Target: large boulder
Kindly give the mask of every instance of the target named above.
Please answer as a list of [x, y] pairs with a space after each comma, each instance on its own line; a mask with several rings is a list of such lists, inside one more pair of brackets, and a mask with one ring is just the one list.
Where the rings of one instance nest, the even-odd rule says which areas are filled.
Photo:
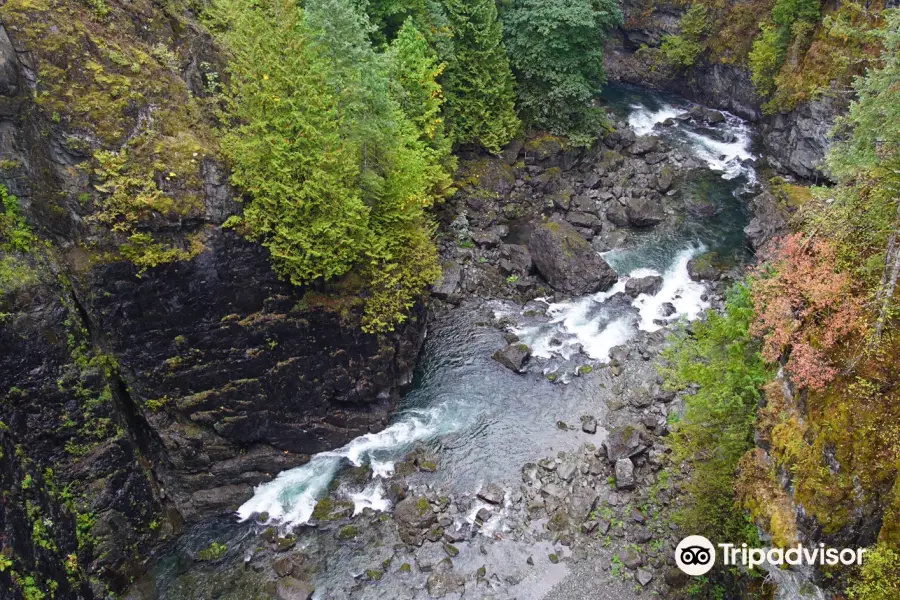
[[278, 581], [276, 591], [276, 596], [277, 600], [309, 600], [316, 589], [307, 582], [291, 577], [286, 577]]
[[508, 272], [513, 272], [521, 274], [528, 274], [531, 270], [533, 266], [532, 258], [526, 246], [514, 244], [502, 244], [500, 247], [500, 252], [503, 258], [500, 262], [501, 268]]
[[616, 488], [624, 490], [633, 489], [635, 485], [634, 470], [634, 465], [630, 458], [624, 458], [616, 461], [615, 466], [615, 478]]
[[626, 227], [629, 223], [628, 215], [624, 206], [616, 202], [612, 202], [606, 212], [606, 217], [609, 222], [618, 227]]
[[629, 224], [635, 227], [650, 227], [662, 222], [665, 218], [665, 213], [661, 202], [655, 199], [647, 197], [631, 197], [626, 202], [626, 212]]
[[496, 360], [506, 367], [515, 372], [523, 372], [525, 363], [531, 355], [531, 350], [525, 343], [513, 343], [497, 351], [491, 356]]
[[641, 136], [633, 143], [628, 151], [635, 155], [643, 155], [656, 150], [659, 144], [659, 138], [655, 136]]
[[437, 522], [437, 518], [433, 511], [429, 502], [424, 496], [412, 496], [406, 498], [397, 504], [394, 513], [395, 518], [398, 523], [400, 538], [406, 543], [413, 546], [421, 546], [424, 541], [424, 534], [426, 530]]
[[579, 295], [588, 294], [608, 289], [618, 280], [618, 275], [593, 249], [587, 240], [582, 236], [568, 223], [552, 220], [537, 225], [528, 242], [528, 249], [537, 268], [546, 280], [557, 290], [565, 293]]
[[461, 276], [461, 270], [460, 265], [455, 262], [447, 261], [442, 264], [442, 278], [440, 282], [434, 284], [432, 288], [432, 293], [439, 298], [446, 299], [457, 291], [459, 287]]
[[621, 459], [634, 456], [645, 450], [648, 446], [641, 434], [639, 429], [631, 426], [626, 426], [611, 430], [603, 443], [607, 458], [610, 462], [615, 463]]
[[639, 278], [632, 278], [627, 281], [625, 285], [625, 293], [632, 297], [636, 297], [641, 294], [646, 294], [652, 296], [658, 293], [662, 286], [664, 279], [660, 276], [648, 276]]

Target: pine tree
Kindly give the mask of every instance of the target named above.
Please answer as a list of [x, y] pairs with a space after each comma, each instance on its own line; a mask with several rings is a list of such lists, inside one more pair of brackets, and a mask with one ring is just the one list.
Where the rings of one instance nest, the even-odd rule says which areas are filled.
[[514, 107], [515, 97], [514, 82], [502, 38], [502, 28], [498, 20], [494, 0], [445, 0], [455, 47], [455, 59], [448, 69], [445, 86], [447, 97], [447, 113], [453, 139], [459, 145], [475, 144], [496, 153], [518, 133], [521, 126]]
[[359, 173], [355, 147], [342, 138], [338, 103], [325, 80], [326, 65], [311, 46], [309, 29], [293, 0], [268, 0], [254, 7], [242, 0], [216, 0], [214, 17], [224, 29], [221, 35], [232, 52], [228, 113], [234, 124], [222, 138], [222, 149], [232, 164], [232, 182], [251, 196], [239, 226], [269, 249], [275, 270], [296, 285], [343, 275], [354, 266], [366, 241], [369, 210], [362, 202], [356, 183]]
[[518, 107], [523, 118], [531, 126], [549, 130], [555, 134], [568, 136], [576, 144], [590, 144], [602, 129], [604, 118], [603, 110], [593, 106], [592, 101], [600, 92], [605, 79], [603, 68], [603, 47], [606, 32], [621, 22], [621, 13], [615, 0], [514, 0], [503, 20], [505, 40], [518, 85]]
[[410, 18], [401, 27], [389, 50], [392, 78], [397, 84], [396, 97], [406, 116], [417, 128], [420, 139], [431, 158], [431, 171], [428, 176], [432, 181], [431, 187], [436, 196], [448, 195], [452, 184], [452, 175], [456, 169], [456, 161], [452, 153], [452, 142], [447, 134], [442, 112], [444, 97], [441, 86], [437, 81], [446, 67], [446, 63], [439, 63], [436, 54]]
[[[353, 291], [364, 299], [363, 328], [368, 331], [386, 331], [405, 319], [409, 307], [440, 273], [432, 237], [434, 227], [425, 211], [434, 203], [438, 177], [446, 177], [418, 126], [403, 112], [396, 97], [402, 85], [391, 80], [392, 57], [375, 52], [369, 39], [369, 23], [352, 0], [310, 0], [302, 10], [293, 0], [216, 0], [214, 16], [223, 40], [232, 51], [231, 78], [227, 112], [233, 127], [225, 134], [222, 145], [233, 166], [232, 181], [250, 197], [242, 218], [230, 221], [250, 237], [259, 240], [270, 250], [275, 270], [296, 285], [332, 279], [353, 271], [362, 287]], [[423, 65], [410, 65], [421, 72]]]

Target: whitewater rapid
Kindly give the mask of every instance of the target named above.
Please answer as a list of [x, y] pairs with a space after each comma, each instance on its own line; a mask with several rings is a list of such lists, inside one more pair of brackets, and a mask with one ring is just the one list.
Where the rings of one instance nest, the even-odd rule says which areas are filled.
[[[556, 303], [546, 303], [546, 321], [516, 327], [514, 332], [531, 347], [534, 356], [545, 359], [560, 358], [567, 360], [582, 355], [597, 363], [608, 363], [612, 349], [629, 341], [641, 331], [652, 332], [676, 321], [697, 319], [709, 306], [705, 286], [691, 279], [688, 272], [688, 261], [707, 250], [699, 240], [685, 240], [675, 247], [668, 264], [634, 261], [613, 287], [605, 292]], [[431, 405], [398, 413], [393, 424], [381, 432], [363, 435], [337, 450], [316, 454], [306, 465], [280, 473], [275, 479], [256, 488], [254, 496], [240, 507], [237, 514], [243, 521], [254, 515], [268, 514], [268, 521], [286, 528], [308, 523], [319, 499], [325, 496], [340, 469], [348, 465], [370, 467], [372, 478], [362, 489], [345, 494], [353, 503], [355, 514], [366, 508], [385, 512], [391, 508], [382, 482], [393, 474], [394, 463], [416, 444], [471, 429], [479, 408], [466, 405], [467, 399], [445, 398]], [[634, 104], [627, 120], [637, 135], [659, 134], [681, 141], [691, 155], [727, 180], [743, 175], [750, 181], [755, 181], [750, 148], [750, 130], [739, 118], [726, 113], [726, 121], [720, 127], [733, 141], [725, 142], [694, 130], [681, 120], [665, 125], [667, 121], [688, 112], [687, 105], [662, 104], [655, 110]], [[653, 275], [662, 277], [662, 284], [657, 293], [625, 299], [622, 294], [629, 279]], [[617, 250], [603, 255], [615, 269]]]

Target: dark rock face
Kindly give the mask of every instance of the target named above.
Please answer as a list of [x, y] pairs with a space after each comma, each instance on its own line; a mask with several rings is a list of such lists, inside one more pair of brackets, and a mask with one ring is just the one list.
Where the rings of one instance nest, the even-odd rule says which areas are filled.
[[767, 190], [750, 200], [754, 216], [744, 231], [752, 248], [758, 249], [765, 245], [771, 239], [785, 232], [788, 227], [788, 216], [776, 198]]
[[[200, 230], [205, 250], [190, 261], [152, 268], [139, 276], [133, 264], [91, 254], [95, 243], [106, 250], [114, 237], [91, 224], [77, 195], [91, 190], [88, 141], [76, 152], [65, 123], [49, 123], [31, 101], [35, 65], [28, 47], [17, 55], [20, 40], [0, 26], [0, 155], [17, 166], [0, 179], [21, 200], [29, 221], [54, 251], [38, 250], [28, 259], [34, 278], [0, 299], [0, 347], [0, 489], [16, 495], [0, 506], [0, 523], [21, 571], [45, 573], [60, 585], [56, 598], [108, 597], [124, 588], [162, 542], [203, 517], [233, 510], [252, 495], [253, 486], [308, 460], [308, 454], [340, 446], [353, 437], [383, 428], [412, 372], [424, 333], [424, 305], [415, 306], [408, 321], [388, 335], [363, 334], [355, 307], [337, 307], [309, 301], [308, 291], [280, 281], [271, 269], [266, 250], [220, 227], [238, 208], [226, 169], [209, 156], [200, 164], [199, 205], [190, 220], [166, 223], [168, 239], [178, 244]], [[53, 520], [46, 544], [35, 544], [31, 532], [36, 518]], [[63, 567], [68, 555], [75, 554], [85, 580], [69, 582]], [[209, 39], [182, 39], [186, 47], [209, 52]], [[9, 570], [0, 574], [0, 590], [14, 589]], [[23, 510], [26, 501], [40, 508], [40, 514]], [[200, 28], [186, 28], [185, 36], [201, 36]], [[20, 484], [28, 476], [33, 483], [23, 490]], [[71, 499], [64, 502], [59, 492], [65, 488]]]
[[537, 225], [528, 242], [528, 247], [535, 264], [542, 275], [556, 290], [575, 295], [582, 295], [607, 289], [617, 281], [618, 277], [615, 271], [593, 250], [588, 242], [568, 223], [553, 220]]
[[636, 198], [629, 198], [626, 202], [626, 212], [629, 223], [636, 227], [651, 227], [662, 222], [665, 218], [665, 213], [661, 201], [647, 197], [638, 197]]
[[786, 171], [806, 179], [818, 179], [825, 178], [822, 169], [822, 163], [829, 144], [828, 134], [834, 123], [834, 119], [846, 109], [846, 100], [825, 97], [799, 105], [791, 113], [781, 113], [764, 118], [761, 126], [763, 146], [769, 163], [780, 171]]
[[339, 446], [355, 436], [384, 427], [399, 396], [398, 387], [409, 382], [421, 340], [422, 309], [394, 334], [383, 336], [365, 335], [356, 326], [344, 326], [335, 314], [302, 306], [302, 291], [280, 281], [269, 268], [264, 250], [229, 233], [215, 232], [207, 241], [208, 251], [189, 263], [175, 263], [138, 279], [130, 266], [119, 262], [72, 281], [97, 328], [102, 331], [127, 380], [131, 400], [161, 443], [158, 474], [183, 517], [189, 520], [233, 508], [252, 494], [252, 486], [304, 460], [304, 456]]

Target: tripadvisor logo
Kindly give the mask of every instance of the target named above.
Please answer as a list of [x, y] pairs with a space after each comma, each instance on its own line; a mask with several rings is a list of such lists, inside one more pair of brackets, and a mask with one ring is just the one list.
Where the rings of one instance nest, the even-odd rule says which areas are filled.
[[706, 574], [715, 564], [715, 547], [707, 538], [697, 535], [692, 535], [683, 539], [677, 546], [675, 552], [675, 561], [679, 569], [688, 575], [699, 576]]
[[[718, 543], [718, 547], [721, 551], [722, 564], [726, 566], [742, 565], [750, 569], [765, 564], [779, 567], [785, 565], [861, 565], [863, 554], [867, 549], [863, 548], [851, 549], [826, 548], [824, 544], [807, 548], [801, 544], [787, 549], [777, 548], [750, 548], [744, 543], [740, 547], [730, 543]], [[674, 559], [679, 569], [690, 576], [700, 576], [710, 571], [716, 562], [716, 547], [704, 536], [692, 535], [685, 538], [676, 546]]]

